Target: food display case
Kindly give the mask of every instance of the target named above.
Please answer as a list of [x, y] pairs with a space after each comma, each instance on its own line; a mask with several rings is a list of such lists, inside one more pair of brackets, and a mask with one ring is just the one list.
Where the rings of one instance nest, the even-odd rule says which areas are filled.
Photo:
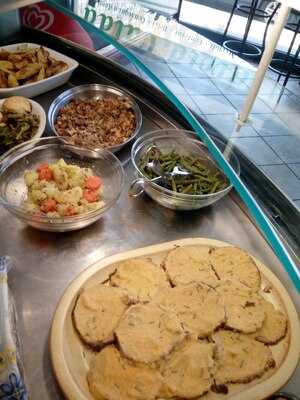
[[[7, 207], [1, 207], [0, 245], [1, 255], [11, 256], [13, 266], [9, 273], [9, 286], [14, 298], [18, 318], [17, 327], [22, 350], [21, 355], [25, 369], [25, 380], [31, 399], [84, 399], [70, 394], [63, 383], [64, 377], [53, 370], [51, 359], [59, 356], [60, 346], [53, 346], [53, 339], [50, 335], [52, 319], [60, 299], [66, 289], [80, 273], [89, 274], [89, 267], [105, 263], [106, 258], [112, 256], [117, 260], [119, 253], [136, 250], [154, 245], [171, 248], [163, 243], [175, 241], [179, 246], [182, 240], [195, 244], [203, 238], [214, 241], [225, 242], [244, 249], [268, 268], [279, 280], [299, 313], [300, 308], [299, 247], [299, 217], [293, 206], [267, 177], [219, 132], [181, 103], [173, 92], [160, 81], [156, 71], [151, 71], [151, 59], [167, 57], [183, 57], [182, 48], [186, 57], [201, 57], [201, 51], [210, 51], [209, 67], [219, 71], [253, 75], [253, 69], [238, 59], [234, 64], [230, 54], [224, 53], [220, 62], [219, 49], [204, 39], [192, 34], [190, 38], [186, 37], [177, 53], [176, 48], [170, 49], [171, 39], [176, 41], [176, 23], [170, 22], [170, 29], [162, 33], [158, 22], [154, 33], [140, 23], [139, 30], [126, 37], [118, 35], [117, 26], [100, 30], [94, 23], [102, 11], [100, 2], [75, 1], [73, 5], [63, 5], [49, 0], [48, 5], [76, 21], [93, 36], [99, 35], [101, 43], [106, 43], [105, 47], [97, 50], [88, 49], [82, 45], [43, 31], [21, 26], [17, 35], [6, 40], [4, 44], [32, 43], [45, 47], [74, 60], [78, 65], [64, 84], [54, 88], [48, 87], [33, 98], [44, 110], [48, 119], [43, 137], [54, 137], [49, 109], [54, 100], [67, 90], [74, 91], [80, 85], [105, 85], [126, 94], [132, 98], [141, 114], [141, 125], [134, 138], [114, 153], [124, 169], [124, 186], [117, 201], [98, 221], [83, 229], [66, 232], [48, 232], [35, 229], [12, 215]], [[194, 140], [203, 141], [211, 158], [230, 182], [232, 190], [212, 205], [194, 210], [178, 210], [177, 204], [173, 207], [164, 207], [145, 193], [137, 197], [129, 197], [128, 192], [137, 173], [131, 158], [134, 141], [144, 137], [151, 131], [162, 131], [169, 132], [176, 130], [185, 134], [182, 130], [194, 132]], [[274, 392], [280, 389], [295, 396], [300, 394], [300, 363], [290, 372], [291, 365], [284, 364], [287, 375], [282, 374], [278, 379], [282, 383], [281, 388], [274, 385]], [[129, 70], [132, 65], [136, 65], [143, 71], [144, 77], [138, 76]], [[291, 324], [296, 330], [299, 323], [297, 315], [292, 313], [294, 320]], [[258, 391], [248, 399], [263, 399]], [[238, 168], [229, 162], [233, 156], [237, 159]], [[159, 16], [149, 13], [146, 18], [158, 20]], [[232, 398], [228, 395], [217, 395], [221, 398]], [[150, 62], [148, 66], [142, 61], [148, 58]], [[139, 17], [143, 17], [139, 6]], [[65, 375], [66, 382], [71, 378]], [[235, 394], [235, 399], [242, 399]]]

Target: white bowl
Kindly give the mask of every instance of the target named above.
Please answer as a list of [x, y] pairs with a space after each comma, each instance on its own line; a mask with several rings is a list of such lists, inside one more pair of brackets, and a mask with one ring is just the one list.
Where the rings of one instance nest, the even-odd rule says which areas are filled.
[[[44, 110], [39, 103], [36, 102], [30, 99], [28, 99], [30, 102], [32, 106], [32, 114], [38, 115], [39, 117], [40, 123], [37, 132], [33, 135], [31, 139], [37, 139], [41, 137], [45, 129], [46, 123], [46, 115]], [[0, 110], [1, 112], [3, 101], [4, 103], [5, 99], [1, 99], [0, 102]]]
[[[68, 69], [50, 77], [39, 81], [11, 88], [0, 88], [0, 97], [7, 97], [15, 95], [18, 96], [33, 97], [51, 90], [57, 87], [62, 85], [68, 81], [74, 69], [78, 67], [78, 62], [62, 54], [43, 46], [45, 50], [49, 52], [51, 57], [55, 58], [57, 60], [63, 61], [68, 64]], [[20, 43], [16, 44], [10, 45], [0, 47], [0, 50], [15, 51], [21, 48], [33, 48], [40, 47], [40, 45], [32, 43]]]

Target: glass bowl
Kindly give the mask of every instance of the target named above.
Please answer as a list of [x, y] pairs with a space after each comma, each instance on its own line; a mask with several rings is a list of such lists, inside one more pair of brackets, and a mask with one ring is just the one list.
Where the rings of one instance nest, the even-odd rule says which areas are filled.
[[[131, 155], [131, 159], [136, 171], [137, 179], [132, 183], [128, 194], [134, 197], [139, 195], [144, 191], [155, 201], [168, 208], [178, 210], [193, 210], [208, 206], [216, 202], [226, 195], [232, 188], [231, 183], [224, 189], [215, 193], [204, 195], [195, 195], [178, 193], [174, 191], [167, 189], [153, 182], [143, 175], [142, 171], [138, 167], [139, 161], [151, 146], [155, 145], [162, 151], [170, 151], [174, 150], [182, 155], [190, 155], [200, 157], [202, 162], [212, 170], [221, 171], [210, 155], [208, 150], [204, 144], [197, 139], [196, 135], [192, 132], [184, 130], [172, 129], [164, 129], [162, 130], [152, 131], [141, 137], [133, 144]], [[239, 176], [240, 173], [240, 164], [235, 154], [231, 152], [228, 161]], [[216, 144], [223, 153], [227, 144], [217, 138], [213, 138]]]
[[[4, 154], [0, 159], [0, 203], [11, 213], [22, 221], [40, 230], [62, 232], [80, 229], [89, 225], [96, 221], [117, 202], [122, 190], [124, 181], [124, 173], [122, 165], [119, 161], [111, 152], [104, 150], [91, 150], [80, 148], [64, 142], [60, 139], [55, 137], [49, 137], [28, 141], [15, 147]], [[53, 163], [62, 158], [69, 164], [75, 164], [81, 167], [88, 167], [92, 169], [95, 175], [101, 177], [103, 184], [103, 199], [105, 203], [103, 208], [85, 213], [80, 215], [60, 217], [49, 217], [42, 215], [36, 215], [28, 213], [22, 205], [27, 195], [27, 189], [24, 179], [24, 174], [25, 170], [34, 170], [40, 164], [44, 162]]]

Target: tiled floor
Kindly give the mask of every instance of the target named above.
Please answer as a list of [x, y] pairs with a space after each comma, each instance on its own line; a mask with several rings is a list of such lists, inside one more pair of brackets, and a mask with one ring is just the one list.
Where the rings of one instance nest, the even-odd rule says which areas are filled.
[[[276, 82], [276, 75], [270, 72], [263, 83], [251, 114], [249, 123], [243, 127], [239, 133], [234, 131], [236, 115], [243, 105], [252, 81], [247, 74], [239, 73], [232, 79], [234, 69], [215, 64], [213, 74], [210, 69], [212, 61], [209, 56], [201, 55], [194, 64], [184, 63], [164, 63], [146, 60], [147, 64], [176, 95], [179, 99], [195, 112], [199, 114], [220, 131], [225, 137], [229, 138], [253, 161], [281, 188], [300, 210], [300, 86], [297, 81], [290, 81], [283, 92], [281, 85]], [[140, 74], [148, 80], [144, 73], [136, 70], [136, 74]]]

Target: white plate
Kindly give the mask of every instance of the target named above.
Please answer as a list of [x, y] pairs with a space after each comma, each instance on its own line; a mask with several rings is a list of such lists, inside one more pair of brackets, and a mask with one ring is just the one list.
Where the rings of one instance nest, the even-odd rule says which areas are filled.
[[[74, 70], [78, 66], [78, 62], [62, 54], [43, 46], [45, 50], [49, 51], [51, 57], [55, 58], [57, 60], [63, 61], [68, 64], [68, 69], [50, 77], [37, 82], [22, 85], [17, 87], [9, 88], [0, 88], [0, 97], [6, 97], [14, 95], [22, 96], [27, 97], [33, 97], [46, 92], [55, 88], [62, 85], [68, 81], [71, 75]], [[40, 47], [40, 45], [32, 43], [19, 43], [17, 44], [9, 45], [0, 47], [0, 51], [2, 50], [15, 51], [21, 48], [33, 48]]]
[[[30, 102], [32, 106], [32, 114], [38, 115], [39, 117], [40, 123], [37, 132], [33, 135], [31, 139], [36, 139], [41, 137], [42, 136], [45, 129], [46, 123], [46, 115], [44, 110], [41, 106], [41, 105], [34, 101], [30, 99], [28, 99]], [[0, 110], [1, 112], [2, 105], [5, 100], [6, 99], [1, 99], [0, 102]]]
[[[202, 245], [216, 247], [230, 245], [227, 243], [205, 238], [189, 238], [171, 242], [163, 243], [117, 254], [103, 259], [88, 268], [76, 277], [66, 290], [60, 300], [54, 315], [51, 331], [50, 342], [51, 357], [55, 375], [65, 396], [69, 400], [94, 400], [88, 389], [86, 376], [93, 353], [90, 349], [83, 345], [74, 328], [72, 320], [72, 313], [78, 294], [82, 288], [90, 287], [100, 282], [105, 282], [115, 269], [115, 264], [123, 260], [138, 257], [149, 257], [157, 266], [162, 262], [167, 252], [178, 246]], [[203, 400], [260, 400], [265, 399], [283, 386], [289, 379], [296, 367], [299, 359], [300, 345], [300, 327], [297, 312], [288, 293], [282, 284], [269, 268], [253, 257], [261, 274], [262, 282], [262, 288], [269, 287], [268, 294], [261, 290], [261, 295], [280, 309], [285, 312], [289, 322], [289, 327], [286, 337], [276, 345], [270, 347], [277, 366], [266, 372], [262, 377], [245, 384], [229, 384], [229, 394], [224, 394], [211, 392], [196, 399]]]

